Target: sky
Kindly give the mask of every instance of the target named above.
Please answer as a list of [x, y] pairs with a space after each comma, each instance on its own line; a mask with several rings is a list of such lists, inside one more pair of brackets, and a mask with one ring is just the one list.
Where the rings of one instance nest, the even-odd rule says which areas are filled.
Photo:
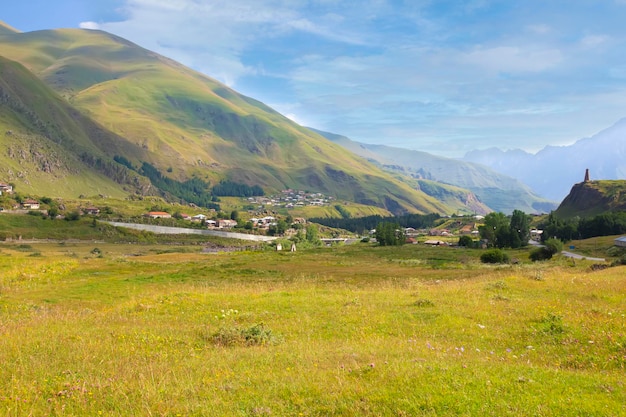
[[22, 31], [58, 28], [102, 29], [178, 61], [268, 105], [302, 125], [342, 135], [361, 142], [407, 148], [450, 157], [461, 157], [470, 150], [494, 147], [535, 152], [547, 145], [567, 145], [611, 126], [626, 115], [626, 0], [288, 0], [0, 0], [0, 20]]

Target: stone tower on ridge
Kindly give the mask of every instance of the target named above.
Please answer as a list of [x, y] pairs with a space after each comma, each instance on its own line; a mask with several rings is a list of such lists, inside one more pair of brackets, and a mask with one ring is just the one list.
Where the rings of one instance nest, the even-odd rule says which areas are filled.
[[585, 174], [584, 181], [584, 182], [588, 182], [590, 181], [589, 170], [587, 167]]

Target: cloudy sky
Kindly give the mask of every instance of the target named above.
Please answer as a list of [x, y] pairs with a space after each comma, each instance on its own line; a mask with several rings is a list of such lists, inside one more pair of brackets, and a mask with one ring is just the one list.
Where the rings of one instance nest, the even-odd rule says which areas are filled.
[[341, 134], [359, 141], [414, 149], [457, 158], [469, 150], [493, 147], [536, 151], [549, 144], [564, 145], [594, 134], [626, 116], [626, 0], [278, 0], [7, 0], [0, 11], [0, 19], [22, 31], [64, 27], [78, 27], [106, 30], [179, 61], [269, 105], [303, 125]]

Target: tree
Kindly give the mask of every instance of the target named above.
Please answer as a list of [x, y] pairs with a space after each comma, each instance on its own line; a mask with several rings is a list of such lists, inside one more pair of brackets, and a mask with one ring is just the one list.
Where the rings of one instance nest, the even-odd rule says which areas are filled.
[[474, 243], [472, 238], [471, 237], [467, 235], [464, 235], [459, 237], [458, 246], [467, 247], [472, 247]]
[[277, 232], [279, 235], [283, 235], [286, 231], [288, 228], [288, 226], [284, 219], [283, 221], [282, 219], [277, 221]]
[[319, 242], [318, 233], [318, 227], [312, 224], [308, 224], [306, 228], [306, 240], [310, 243], [315, 243], [315, 244]]
[[[510, 224], [510, 228], [512, 235], [515, 235], [517, 237], [512, 239], [510, 246], [513, 248], [527, 246], [530, 239], [530, 227], [531, 217], [522, 211], [518, 210], [514, 210], [511, 217]], [[517, 245], [519, 241], [519, 247]]]
[[406, 237], [402, 228], [396, 223], [382, 222], [377, 225], [375, 235], [376, 239], [380, 246], [388, 246], [401, 245], [405, 243]]
[[[502, 240], [508, 240], [508, 232], [510, 225], [509, 219], [501, 212], [493, 212], [484, 217], [484, 225], [479, 226], [479, 232], [482, 239], [488, 240], [491, 246], [500, 247], [504, 247]], [[498, 232], [504, 228], [507, 232], [500, 232], [500, 241], [498, 241]]]
[[239, 219], [239, 212], [237, 210], [233, 210], [230, 215], [230, 219], [233, 220], [238, 221]]

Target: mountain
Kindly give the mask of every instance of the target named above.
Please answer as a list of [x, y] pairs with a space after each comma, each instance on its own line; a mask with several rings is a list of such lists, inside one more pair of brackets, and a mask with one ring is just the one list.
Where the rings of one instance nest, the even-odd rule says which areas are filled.
[[612, 126], [589, 138], [582, 139], [569, 146], [547, 146], [536, 154], [532, 154], [519, 150], [504, 151], [494, 148], [470, 152], [465, 156], [464, 160], [483, 164], [497, 171], [518, 179], [526, 184], [541, 195], [554, 200], [561, 201], [567, 193], [572, 184], [582, 180], [586, 169], [590, 169], [592, 178], [603, 179], [626, 179], [626, 119], [622, 119]]
[[586, 181], [575, 184], [555, 212], [556, 216], [563, 219], [571, 218], [577, 216], [582, 218], [587, 217], [592, 217], [606, 212], [619, 211], [626, 211], [626, 180], [599, 180], [597, 181]]
[[479, 200], [492, 210], [510, 213], [517, 208], [528, 213], [547, 212], [555, 208], [555, 204], [536, 195], [525, 185], [514, 179], [498, 173], [491, 169], [479, 164], [436, 156], [423, 152], [380, 145], [372, 145], [357, 142], [343, 136], [325, 132], [316, 131], [332, 141], [360, 156], [378, 164], [388, 170], [399, 171], [418, 179], [435, 181], [456, 186], [468, 190], [477, 196]]
[[[88, 168], [106, 166], [98, 172], [118, 181], [109, 171], [121, 170], [118, 175], [125, 178], [147, 163], [171, 180], [184, 182], [196, 178], [215, 184], [223, 180], [259, 186], [267, 190], [296, 189], [318, 191], [343, 199], [385, 208], [392, 212], [450, 213], [454, 210], [432, 197], [402, 182], [380, 169], [283, 116], [262, 103], [242, 95], [218, 82], [169, 59], [106, 32], [74, 29], [50, 30], [19, 33], [4, 26], [0, 30], [0, 54], [21, 64], [20, 75], [8, 80], [2, 77], [10, 104], [0, 107], [0, 126], [13, 131], [11, 136], [0, 136], [3, 145], [11, 145], [15, 136], [37, 137], [37, 141], [58, 150], [68, 167], [71, 160], [87, 161]], [[43, 181], [28, 170], [17, 176], [15, 166], [13, 179], [28, 190], [28, 184]], [[65, 193], [75, 195], [79, 190], [69, 181]], [[12, 157], [0, 154], [0, 164]], [[80, 176], [84, 169], [76, 168], [76, 175]], [[12, 64], [4, 59], [4, 67], [9, 68]], [[0, 171], [0, 175], [9, 175], [8, 170]], [[140, 182], [136, 187], [146, 191]]]
[[5, 34], [11, 34], [18, 33], [20, 32], [16, 29], [12, 27], [1, 21], [0, 22], [0, 35]]
[[0, 141], [3, 151], [0, 155], [0, 181], [19, 183], [18, 190], [39, 195], [73, 197], [83, 194], [89, 195], [100, 194], [122, 197], [133, 191], [147, 192], [151, 185], [137, 174], [109, 160], [106, 156], [104, 150], [116, 149], [123, 140], [82, 115], [41, 81], [21, 65], [0, 56]]

